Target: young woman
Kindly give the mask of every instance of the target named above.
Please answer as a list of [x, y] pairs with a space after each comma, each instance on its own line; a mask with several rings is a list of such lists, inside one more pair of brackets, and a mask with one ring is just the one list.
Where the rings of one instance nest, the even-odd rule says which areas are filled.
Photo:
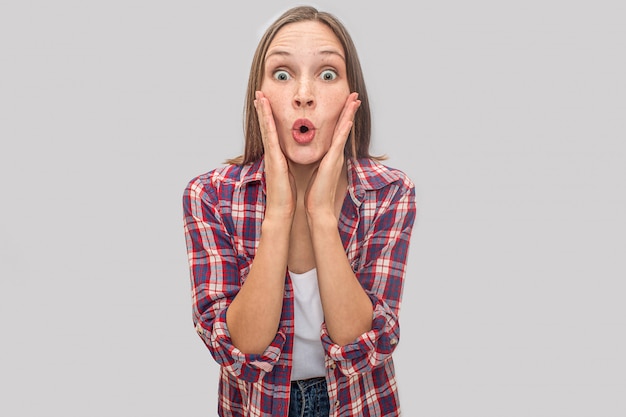
[[397, 416], [400, 412], [392, 356], [399, 339], [399, 311], [409, 242], [415, 217], [415, 193], [413, 183], [400, 171], [385, 166], [369, 154], [370, 112], [364, 80], [355, 47], [343, 25], [333, 16], [310, 7], [296, 7], [285, 12], [263, 35], [253, 59], [247, 94], [244, 156], [228, 161], [227, 165], [194, 178], [185, 189], [183, 200], [185, 232], [192, 284], [193, 318], [196, 330], [221, 368], [219, 416]]

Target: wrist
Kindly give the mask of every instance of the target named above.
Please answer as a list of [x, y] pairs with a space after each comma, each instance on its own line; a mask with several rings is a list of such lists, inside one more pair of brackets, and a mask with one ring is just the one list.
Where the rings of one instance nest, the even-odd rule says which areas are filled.
[[273, 222], [283, 223], [281, 222], [290, 223], [293, 219], [295, 211], [295, 206], [291, 205], [273, 205], [267, 204], [264, 215], [264, 220], [270, 220]]
[[338, 225], [338, 220], [336, 216], [330, 211], [317, 211], [313, 212], [307, 212], [307, 221], [312, 234], [315, 231], [323, 232], [322, 233], [335, 230], [336, 232]]
[[293, 221], [293, 214], [285, 213], [266, 213], [266, 214], [261, 225], [261, 229], [262, 235], [270, 233], [275, 234], [284, 234], [289, 235], [291, 230], [291, 226]]

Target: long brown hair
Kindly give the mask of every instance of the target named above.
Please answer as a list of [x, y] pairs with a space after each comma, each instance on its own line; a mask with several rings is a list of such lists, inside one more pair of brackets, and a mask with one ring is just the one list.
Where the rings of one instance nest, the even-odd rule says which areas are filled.
[[258, 117], [254, 107], [255, 91], [260, 89], [264, 77], [265, 57], [270, 44], [279, 30], [287, 24], [305, 21], [316, 21], [326, 24], [337, 37], [344, 49], [346, 61], [347, 78], [350, 91], [358, 92], [361, 104], [355, 116], [353, 127], [344, 150], [345, 157], [384, 159], [379, 157], [374, 157], [369, 154], [369, 149], [371, 134], [371, 117], [368, 96], [360, 63], [356, 49], [350, 36], [343, 24], [334, 16], [325, 12], [321, 12], [311, 6], [299, 6], [290, 9], [283, 13], [265, 32], [258, 45], [252, 61], [244, 108], [244, 126], [245, 142], [244, 155], [225, 161], [228, 163], [242, 165], [252, 163], [262, 158], [264, 151]]

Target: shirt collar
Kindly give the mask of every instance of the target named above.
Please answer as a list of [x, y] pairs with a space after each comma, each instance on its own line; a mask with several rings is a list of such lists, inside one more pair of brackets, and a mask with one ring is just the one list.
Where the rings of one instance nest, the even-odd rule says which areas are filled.
[[[380, 189], [400, 179], [398, 175], [393, 171], [381, 164], [368, 158], [358, 159], [348, 158], [347, 162], [348, 180], [348, 190], [354, 202], [358, 205], [364, 200], [366, 192]], [[263, 192], [265, 192], [265, 184], [264, 159], [262, 158], [257, 161], [242, 167], [240, 186], [244, 187], [250, 184], [258, 182], [262, 185]]]
[[380, 189], [400, 179], [398, 175], [383, 165], [373, 160], [367, 158], [359, 159], [353, 159], [351, 158], [347, 160], [348, 166], [348, 182], [349, 180], [348, 190], [355, 204], [360, 205], [364, 199], [366, 192]]
[[239, 186], [244, 187], [248, 185], [253, 183], [260, 182], [262, 186], [263, 191], [265, 191], [264, 159], [262, 158], [248, 165], [244, 165], [241, 170]]

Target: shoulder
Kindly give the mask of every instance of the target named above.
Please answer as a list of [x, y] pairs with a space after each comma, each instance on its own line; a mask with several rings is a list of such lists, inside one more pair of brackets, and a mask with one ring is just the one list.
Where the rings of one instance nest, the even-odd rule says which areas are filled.
[[406, 192], [414, 189], [415, 187], [413, 182], [408, 175], [399, 169], [387, 166], [376, 160], [365, 158], [367, 159], [349, 159], [349, 169], [352, 181], [356, 188], [362, 187], [364, 191], [381, 190], [389, 187], [398, 188]]
[[184, 192], [185, 196], [191, 195], [198, 196], [206, 196], [210, 198], [217, 198], [220, 193], [227, 192], [232, 195], [233, 190], [243, 185], [253, 182], [261, 182], [263, 179], [263, 172], [261, 160], [257, 163], [246, 165], [235, 165], [231, 164], [216, 168], [193, 178], [188, 183]]

